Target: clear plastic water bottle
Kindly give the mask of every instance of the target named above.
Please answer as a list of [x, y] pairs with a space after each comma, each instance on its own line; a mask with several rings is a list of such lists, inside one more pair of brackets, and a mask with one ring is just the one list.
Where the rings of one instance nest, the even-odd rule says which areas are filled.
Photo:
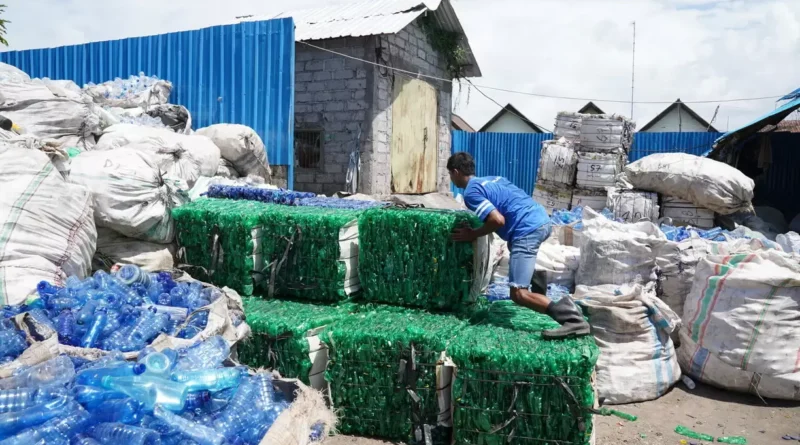
[[185, 350], [185, 353], [179, 358], [175, 369], [178, 371], [187, 371], [219, 367], [230, 354], [230, 347], [227, 342], [220, 336], [214, 336]]
[[23, 430], [43, 423], [53, 418], [64, 415], [69, 405], [69, 399], [63, 395], [48, 402], [32, 406], [22, 410], [0, 414], [0, 437], [7, 437], [17, 433]]
[[107, 377], [103, 379], [102, 387], [108, 389], [121, 392], [126, 394], [130, 397], [144, 404], [147, 411], [152, 411], [157, 404], [171, 411], [179, 412], [183, 410], [188, 396], [188, 388], [184, 385], [180, 383], [152, 376], [144, 375], [132, 377]]
[[29, 367], [21, 369], [14, 376], [0, 380], [0, 389], [21, 388], [37, 388], [50, 385], [64, 385], [70, 382], [75, 376], [74, 366], [71, 360], [66, 356], [58, 356], [42, 363]]
[[152, 352], [145, 355], [139, 359], [139, 363], [146, 365], [146, 374], [166, 378], [169, 376], [177, 361], [177, 353], [171, 349], [166, 349], [160, 352]]
[[41, 308], [33, 308], [28, 311], [28, 315], [34, 322], [38, 324], [46, 327], [56, 332], [56, 327], [51, 321], [49, 316], [45, 310]]
[[17, 388], [4, 390], [0, 390], [0, 413], [4, 413], [22, 410], [34, 406], [42, 404], [60, 397], [66, 396], [67, 393], [65, 389], [58, 387], [51, 387], [47, 388]]
[[144, 428], [117, 423], [101, 423], [88, 429], [88, 435], [104, 444], [147, 445], [160, 445], [160, 440], [158, 433], [152, 430]]
[[250, 378], [243, 379], [230, 402], [227, 406], [214, 421], [213, 425], [214, 429], [229, 439], [233, 438], [250, 427], [258, 418], [262, 412], [257, 411], [253, 409], [253, 399], [255, 392], [255, 387]]
[[264, 411], [271, 409], [274, 404], [274, 395], [273, 376], [268, 373], [260, 373], [250, 378], [254, 386], [254, 398], [257, 409]]
[[145, 408], [143, 404], [131, 398], [114, 399], [103, 402], [93, 410], [93, 421], [99, 423], [117, 422], [130, 425], [139, 425], [145, 414]]
[[170, 412], [160, 406], [156, 406], [154, 410], [154, 416], [163, 421], [171, 427], [200, 445], [222, 445], [226, 443], [225, 437], [223, 435], [211, 428], [191, 421]]
[[174, 371], [171, 376], [171, 380], [182, 383], [188, 387], [190, 391], [219, 391], [224, 389], [236, 387], [241, 380], [243, 375], [247, 372], [246, 368], [233, 367], [226, 368], [206, 369], [191, 371]]
[[139, 363], [121, 363], [119, 364], [106, 367], [88, 369], [78, 373], [75, 379], [75, 384], [80, 385], [101, 386], [104, 378], [109, 377], [129, 377], [141, 375], [146, 371], [146, 366]]
[[106, 389], [99, 387], [84, 385], [76, 385], [71, 388], [70, 392], [73, 398], [79, 403], [92, 410], [104, 402], [110, 400], [127, 398], [128, 396], [121, 392]]
[[151, 275], [144, 271], [136, 265], [131, 264], [127, 264], [118, 269], [117, 276], [123, 284], [129, 285], [138, 284], [142, 285], [146, 290], [151, 284]]
[[92, 321], [87, 331], [81, 340], [80, 345], [84, 348], [92, 348], [96, 346], [108, 320], [107, 311], [103, 308], [98, 308], [95, 313]]
[[15, 358], [21, 354], [28, 346], [27, 342], [23, 333], [15, 328], [11, 329], [6, 329], [0, 330], [0, 357], [9, 356]]
[[101, 443], [94, 439], [88, 436], [82, 434], [78, 434], [71, 439], [70, 445], [102, 445]]

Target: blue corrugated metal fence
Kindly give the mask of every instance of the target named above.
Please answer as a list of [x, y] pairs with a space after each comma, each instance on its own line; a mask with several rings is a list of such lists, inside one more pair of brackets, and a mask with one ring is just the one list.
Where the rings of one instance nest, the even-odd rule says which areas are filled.
[[[464, 151], [470, 153], [475, 159], [477, 176], [503, 176], [530, 194], [535, 184], [542, 141], [554, 139], [552, 133], [539, 134], [535, 133], [471, 133], [460, 131], [452, 131], [452, 153]], [[698, 155], [708, 151], [713, 143], [722, 133], [635, 133], [633, 146], [629, 155], [630, 162], [654, 153], [683, 152]], [[459, 189], [453, 187], [453, 193], [460, 193]]]
[[174, 87], [170, 102], [185, 106], [192, 113], [193, 127], [198, 128], [217, 123], [240, 123], [254, 128], [265, 142], [271, 165], [289, 165], [290, 183], [293, 179], [294, 83], [294, 24], [291, 18], [211, 27], [197, 30], [54, 48], [6, 52], [0, 53], [0, 61], [16, 66], [32, 76], [74, 80], [79, 86], [91, 82], [98, 83], [143, 72], [172, 82]]

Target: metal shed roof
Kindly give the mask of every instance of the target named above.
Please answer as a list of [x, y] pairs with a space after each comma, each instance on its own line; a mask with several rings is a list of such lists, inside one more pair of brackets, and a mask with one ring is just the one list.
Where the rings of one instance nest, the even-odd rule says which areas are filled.
[[295, 41], [308, 41], [347, 37], [357, 37], [397, 33], [427, 12], [431, 12], [436, 21], [442, 29], [462, 35], [461, 45], [468, 55], [468, 61], [465, 69], [467, 77], [479, 77], [481, 73], [464, 31], [449, 0], [367, 0], [354, 3], [312, 9], [284, 12], [271, 16], [257, 15], [238, 17], [238, 21], [256, 21], [292, 17], [295, 23]]

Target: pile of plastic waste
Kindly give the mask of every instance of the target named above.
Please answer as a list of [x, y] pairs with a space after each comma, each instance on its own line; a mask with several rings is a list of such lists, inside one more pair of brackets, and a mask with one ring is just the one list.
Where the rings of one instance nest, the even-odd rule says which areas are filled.
[[719, 227], [717, 227], [705, 230], [692, 227], [674, 226], [663, 224], [660, 227], [661, 231], [666, 235], [667, 239], [671, 241], [680, 242], [690, 238], [701, 238], [713, 241], [726, 241], [731, 238], [736, 236], [730, 232]]
[[[576, 206], [571, 210], [567, 210], [565, 209], [553, 211], [551, 218], [551, 223], [558, 226], [569, 225], [573, 226], [575, 229], [580, 230], [583, 226], [582, 222], [583, 218], [583, 206]], [[622, 222], [622, 220], [615, 218], [612, 212], [608, 208], [604, 208], [599, 214], [612, 221]]]
[[[510, 288], [507, 279], [503, 279], [494, 282], [489, 285], [487, 289], [486, 297], [489, 302], [501, 301], [510, 299]], [[553, 301], [557, 301], [566, 296], [571, 296], [570, 290], [566, 287], [558, 284], [549, 283], [547, 286], [546, 294], [548, 298]]]
[[[194, 337], [206, 327], [208, 320], [208, 311], [196, 311], [212, 303], [223, 295], [217, 288], [204, 288], [200, 282], [175, 282], [169, 272], [147, 273], [134, 265], [125, 265], [114, 275], [99, 270], [91, 277], [82, 280], [75, 277], [67, 278], [66, 287], [58, 287], [43, 281], [38, 286], [39, 298], [22, 305], [4, 307], [3, 312], [4, 319], [26, 312], [35, 322], [53, 329], [57, 333], [61, 344], [114, 351], [131, 352], [140, 350], [162, 333], [188, 339]], [[14, 357], [15, 350], [9, 342], [2, 351], [6, 357]], [[5, 323], [0, 334], [14, 340], [10, 329], [5, 329]], [[242, 320], [234, 320], [235, 325]]]
[[136, 98], [141, 94], [150, 92], [156, 85], [162, 81], [155, 76], [146, 76], [143, 72], [136, 76], [131, 76], [126, 79], [116, 78], [112, 81], [100, 85], [96, 85], [92, 83], [87, 84], [85, 88], [95, 87], [99, 86], [103, 87], [102, 92], [105, 99], [122, 101]]
[[205, 195], [212, 198], [221, 198], [258, 201], [262, 202], [289, 205], [296, 205], [302, 198], [315, 198], [316, 194], [309, 192], [300, 192], [281, 189], [274, 189], [257, 187], [231, 186], [215, 184], [209, 186], [208, 190]]
[[44, 444], [73, 445], [121, 444], [154, 445], [160, 444], [241, 445], [258, 444], [278, 417], [290, 404], [283, 393], [274, 388], [272, 375], [263, 373], [252, 375], [243, 367], [222, 367], [230, 352], [228, 343], [220, 337], [214, 337], [185, 349], [156, 351], [148, 347], [141, 352], [138, 362], [127, 362], [118, 354], [111, 354], [95, 362], [75, 363], [69, 357], [61, 355], [31, 367], [22, 368], [11, 377], [0, 380], [0, 445]]

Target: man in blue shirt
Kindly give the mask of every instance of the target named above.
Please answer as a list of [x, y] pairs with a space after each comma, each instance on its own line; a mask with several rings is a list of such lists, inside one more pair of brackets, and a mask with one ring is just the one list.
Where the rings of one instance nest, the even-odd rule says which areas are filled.
[[543, 338], [554, 339], [588, 335], [590, 329], [581, 312], [570, 298], [566, 297], [554, 303], [547, 296], [530, 291], [539, 247], [550, 236], [552, 228], [546, 210], [523, 191], [502, 177], [475, 177], [475, 162], [470, 154], [462, 152], [449, 157], [447, 165], [451, 180], [458, 187], [464, 189], [464, 202], [484, 223], [482, 227], [475, 229], [464, 227], [455, 230], [452, 237], [454, 241], [471, 242], [480, 237], [495, 232], [509, 244], [510, 255], [509, 276], [510, 296], [515, 303], [536, 311], [547, 314], [562, 326], [558, 329], [543, 331]]

